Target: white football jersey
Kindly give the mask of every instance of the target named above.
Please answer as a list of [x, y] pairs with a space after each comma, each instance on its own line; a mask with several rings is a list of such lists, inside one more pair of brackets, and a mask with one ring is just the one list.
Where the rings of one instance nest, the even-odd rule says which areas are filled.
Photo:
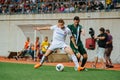
[[57, 25], [53, 25], [55, 26], [51, 26], [51, 30], [53, 30], [53, 43], [61, 42], [65, 42], [66, 37], [68, 34], [71, 35], [71, 31], [70, 30], [66, 25], [64, 29], [59, 28]]

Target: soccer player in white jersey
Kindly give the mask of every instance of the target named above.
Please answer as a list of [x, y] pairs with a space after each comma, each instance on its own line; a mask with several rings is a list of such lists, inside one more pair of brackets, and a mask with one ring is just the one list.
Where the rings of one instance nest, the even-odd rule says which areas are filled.
[[59, 19], [58, 22], [58, 24], [50, 27], [37, 27], [36, 30], [46, 30], [50, 29], [53, 30], [53, 40], [50, 46], [47, 50], [45, 54], [43, 56], [40, 62], [34, 66], [35, 69], [40, 68], [38, 67], [42, 66], [43, 63], [46, 57], [54, 51], [55, 49], [62, 48], [64, 49], [66, 53], [70, 54], [72, 59], [74, 63], [77, 68], [78, 71], [85, 69], [82, 67], [81, 68], [76, 57], [74, 53], [71, 48], [67, 45], [66, 46], [65, 39], [68, 34], [71, 34], [72, 35], [70, 30], [68, 30], [70, 29], [66, 27], [68, 26], [64, 26], [64, 20], [63, 19]]

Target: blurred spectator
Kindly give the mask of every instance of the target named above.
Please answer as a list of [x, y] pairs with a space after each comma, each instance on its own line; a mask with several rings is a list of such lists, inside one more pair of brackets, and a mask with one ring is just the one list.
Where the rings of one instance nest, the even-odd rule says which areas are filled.
[[60, 8], [60, 12], [64, 12], [65, 8], [63, 4], [62, 4]]
[[86, 12], [87, 10], [87, 6], [85, 2], [81, 5], [81, 10], [80, 11]]
[[[48, 37], [46, 36], [42, 42], [41, 45], [41, 51], [43, 53], [39, 55], [40, 59], [41, 59], [44, 54], [45, 54], [47, 50], [50, 45], [50, 43], [48, 41]], [[46, 57], [46, 61], [48, 61], [48, 57]]]
[[47, 8], [48, 10], [47, 5], [48, 4], [42, 4], [41, 9], [42, 7], [42, 13], [47, 13]]
[[48, 7], [48, 11], [46, 12], [51, 13], [52, 11], [52, 4], [49, 4]]
[[112, 0], [106, 0], [106, 7], [107, 5], [106, 10], [109, 11], [110, 11], [110, 7], [111, 7]]
[[98, 62], [99, 59], [102, 65], [103, 70], [105, 67], [106, 69], [106, 66], [104, 62], [104, 57], [105, 49], [108, 35], [107, 37], [107, 34], [105, 33], [105, 29], [102, 27], [99, 29], [100, 33], [95, 39], [96, 39], [98, 44], [97, 53], [95, 57], [94, 64], [92, 65], [93, 69], [94, 67], [95, 69]]
[[0, 1], [3, 5], [5, 2], [5, 0], [2, 0]]
[[111, 53], [113, 49], [112, 38], [113, 40], [111, 33], [110, 35], [110, 30], [107, 29], [106, 32], [108, 36], [106, 44], [105, 53], [106, 66], [106, 67], [111, 68], [113, 68], [114, 67], [111, 60], [110, 55], [111, 57]]
[[65, 10], [64, 11], [65, 13], [69, 13], [70, 9], [69, 11], [69, 5], [67, 3], [65, 6]]
[[117, 0], [113, 0], [113, 4], [115, 8], [117, 4]]
[[[17, 61], [19, 57], [22, 58], [24, 58], [27, 53], [29, 54], [30, 50], [30, 38], [28, 36], [27, 39], [24, 45], [24, 48], [15, 58]], [[33, 57], [31, 54], [30, 55]]]
[[48, 37], [46, 36], [44, 39], [44, 41], [42, 41], [41, 46], [41, 50], [44, 55], [47, 50], [50, 44], [48, 41]]
[[73, 4], [71, 4], [70, 7], [70, 12], [74, 12], [75, 10], [75, 8]]
[[53, 6], [54, 4], [54, 9], [53, 7], [54, 12], [58, 12], [56, 13], [60, 12], [60, 3], [54, 3]]
[[99, 10], [103, 10], [104, 8], [104, 6], [102, 2], [99, 2], [98, 7]]
[[7, 7], [4, 3], [4, 5], [2, 5], [1, 12], [2, 10], [2, 14], [6, 14], [7, 12]]
[[29, 48], [28, 53], [32, 56], [32, 60], [34, 60], [34, 56], [35, 48], [34, 44], [31, 43], [30, 46], [30, 50]]
[[34, 46], [35, 44], [35, 50], [36, 56], [35, 57], [35, 61], [38, 61], [39, 59], [40, 47], [39, 37], [36, 37], [36, 40]]

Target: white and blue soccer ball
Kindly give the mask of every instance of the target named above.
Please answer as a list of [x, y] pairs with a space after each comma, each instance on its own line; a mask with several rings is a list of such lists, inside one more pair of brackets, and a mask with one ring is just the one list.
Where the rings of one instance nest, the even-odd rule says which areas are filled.
[[64, 70], [64, 65], [60, 63], [56, 65], [56, 70], [59, 71], [59, 72]]

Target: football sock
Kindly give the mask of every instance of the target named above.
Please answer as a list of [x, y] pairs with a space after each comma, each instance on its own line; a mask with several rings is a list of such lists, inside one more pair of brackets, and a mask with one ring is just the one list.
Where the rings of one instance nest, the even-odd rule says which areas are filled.
[[81, 67], [85, 67], [84, 66], [87, 60], [87, 58], [83, 58], [82, 61]]
[[77, 58], [78, 62], [80, 62], [80, 58]]
[[42, 56], [42, 60], [41, 58], [40, 64], [43, 64], [46, 58], [46, 56]]
[[76, 67], [79, 67], [79, 64], [77, 59], [75, 55], [73, 54], [72, 53], [71, 57]]

